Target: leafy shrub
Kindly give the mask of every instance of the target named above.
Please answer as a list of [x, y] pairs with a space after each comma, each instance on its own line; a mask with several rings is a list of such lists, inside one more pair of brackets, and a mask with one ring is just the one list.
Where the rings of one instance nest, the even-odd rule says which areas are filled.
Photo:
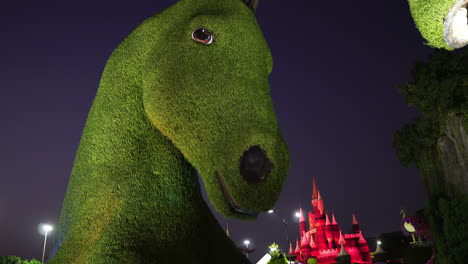
[[13, 256], [0, 256], [0, 264], [21, 264], [21, 261], [19, 257]]
[[41, 262], [35, 259], [31, 259], [30, 261], [26, 260], [22, 260], [18, 257], [14, 256], [0, 256], [0, 264], [42, 264]]

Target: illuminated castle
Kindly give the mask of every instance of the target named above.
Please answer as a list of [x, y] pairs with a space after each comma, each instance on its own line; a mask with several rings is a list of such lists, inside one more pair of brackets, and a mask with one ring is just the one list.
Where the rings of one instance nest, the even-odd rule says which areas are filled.
[[314, 210], [308, 212], [309, 229], [307, 225], [301, 208], [300, 211], [300, 219], [299, 223], [300, 241], [296, 241], [296, 248], [294, 251], [291, 243], [289, 254], [294, 255], [303, 263], [307, 263], [308, 258], [316, 258], [319, 264], [344, 263], [372, 263], [369, 252], [370, 251], [367, 242], [363, 236], [359, 225], [354, 214], [353, 215], [352, 234], [343, 234], [341, 229], [338, 225], [333, 213], [331, 223], [328, 214], [324, 212], [324, 204], [314, 178], [313, 183], [312, 206]]

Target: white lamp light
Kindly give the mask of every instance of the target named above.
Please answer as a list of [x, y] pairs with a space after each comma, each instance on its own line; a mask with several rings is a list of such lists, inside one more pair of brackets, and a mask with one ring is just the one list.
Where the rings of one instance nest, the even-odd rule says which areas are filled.
[[41, 229], [45, 232], [44, 236], [45, 235], [43, 251], [42, 257], [42, 261], [40, 262], [44, 263], [44, 259], [46, 246], [46, 242], [48, 233], [53, 230], [53, 226], [48, 224], [43, 224], [41, 227]]

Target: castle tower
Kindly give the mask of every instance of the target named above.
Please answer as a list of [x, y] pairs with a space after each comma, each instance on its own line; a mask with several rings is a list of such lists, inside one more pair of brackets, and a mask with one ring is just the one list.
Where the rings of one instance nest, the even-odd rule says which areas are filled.
[[328, 249], [328, 243], [326, 237], [325, 230], [325, 226], [326, 218], [324, 212], [323, 200], [314, 177], [313, 182], [313, 189], [312, 200], [311, 202], [313, 207], [313, 211], [312, 216], [314, 220], [314, 229], [310, 229], [313, 233], [315, 231], [314, 239], [316, 244], [317, 244], [318, 250]]
[[352, 229], [353, 233], [354, 233], [358, 234], [361, 230], [358, 222], [354, 213], [353, 214], [353, 222]]
[[338, 244], [343, 245], [347, 242], [346, 241], [343, 236], [341, 230], [339, 236]]
[[300, 213], [299, 211], [300, 215], [299, 226], [299, 231], [301, 236], [301, 240], [302, 238], [303, 232], [304, 234], [307, 230], [306, 222], [303, 214], [302, 208], [300, 208]]
[[308, 233], [304, 233], [302, 234], [301, 247], [301, 256], [303, 260], [306, 260], [312, 254], [312, 250], [310, 246], [310, 243], [309, 238], [310, 234]]
[[318, 189], [315, 178], [314, 176], [313, 181], [313, 187], [312, 200], [318, 199]]
[[322, 196], [319, 190], [318, 192], [318, 201], [317, 203], [319, 212], [321, 213], [319, 214], [323, 214], [324, 212], [324, 205]]
[[325, 227], [325, 233], [327, 241], [328, 247], [329, 249], [334, 248], [333, 237], [333, 228], [331, 225], [328, 214], [325, 214], [326, 218]]
[[361, 231], [359, 233], [358, 248], [362, 258], [362, 262], [363, 261], [371, 262], [370, 253], [370, 249], [367, 242], [364, 238]]
[[339, 245], [338, 240], [340, 239], [340, 235], [341, 231], [339, 226], [336, 220], [334, 213], [332, 213], [332, 218], [331, 227], [333, 236], [333, 240], [337, 246]]
[[294, 252], [297, 257], [298, 255], [298, 259], [300, 255], [300, 250], [299, 243], [296, 239], [296, 245], [295, 252]]
[[316, 218], [320, 217], [321, 214], [322, 216], [324, 209], [323, 200], [317, 185], [314, 177], [313, 181], [313, 185], [312, 204], [313, 210]]
[[292, 248], [292, 244], [290, 241], [290, 244], [289, 255], [293, 255], [294, 253], [293, 246]]
[[309, 245], [311, 249], [311, 255], [313, 256], [317, 256], [318, 254], [318, 247], [314, 240], [313, 235], [311, 235], [310, 238], [310, 243]]
[[315, 226], [315, 220], [314, 216], [310, 210], [308, 213], [309, 228], [309, 232], [310, 231], [314, 232]]

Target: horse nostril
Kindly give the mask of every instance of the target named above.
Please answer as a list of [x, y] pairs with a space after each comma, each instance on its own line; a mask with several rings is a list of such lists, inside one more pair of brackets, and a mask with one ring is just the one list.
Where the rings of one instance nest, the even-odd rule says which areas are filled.
[[257, 183], [265, 180], [269, 176], [270, 172], [273, 167], [273, 163], [269, 160], [267, 155], [265, 151], [258, 145], [251, 147], [244, 152], [240, 160], [240, 171], [247, 182], [252, 183]]

